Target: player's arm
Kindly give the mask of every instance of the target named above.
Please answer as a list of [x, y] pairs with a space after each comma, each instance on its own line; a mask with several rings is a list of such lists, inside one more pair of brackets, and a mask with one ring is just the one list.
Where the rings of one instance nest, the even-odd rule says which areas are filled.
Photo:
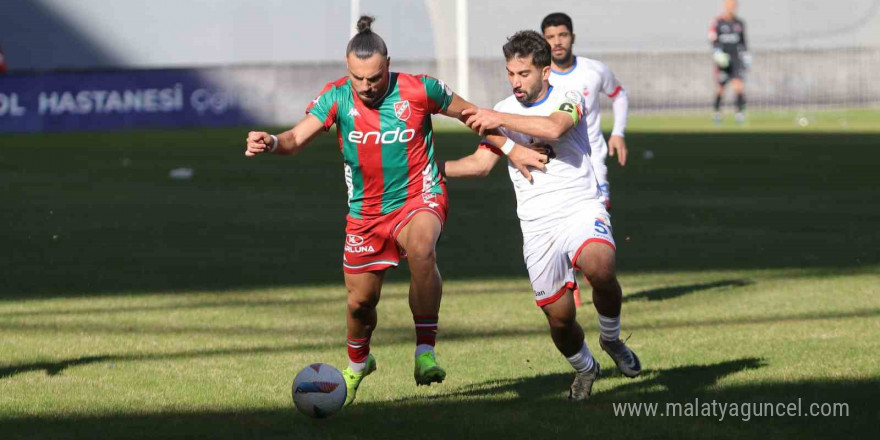
[[275, 136], [265, 132], [250, 131], [248, 135], [245, 155], [250, 157], [263, 153], [273, 153], [281, 155], [294, 155], [299, 153], [305, 145], [324, 129], [324, 125], [314, 114], [309, 114], [293, 128]]
[[438, 165], [443, 175], [449, 178], [464, 178], [483, 177], [488, 175], [493, 167], [496, 165], [502, 153], [499, 151], [494, 151], [485, 145], [482, 145], [472, 154], [456, 160], [441, 162]]
[[[514, 143], [514, 142], [502, 134], [497, 127], [489, 130], [484, 130], [480, 133], [488, 143], [505, 153], [513, 166], [519, 170], [527, 180], [532, 181], [531, 175], [528, 168], [533, 167], [541, 171], [545, 171], [548, 159], [546, 155]], [[441, 113], [445, 115], [459, 120], [466, 123], [468, 117], [465, 113], [472, 109], [478, 109], [477, 107], [457, 95], [453, 93], [450, 101], [448, 105]]]
[[612, 106], [614, 123], [611, 135], [608, 140], [609, 154], [612, 157], [616, 155], [620, 166], [625, 166], [627, 155], [627, 147], [625, 141], [624, 136], [628, 115], [628, 96], [626, 91], [619, 82], [611, 70], [607, 66], [603, 65], [602, 74], [602, 79], [603, 83], [602, 87], [605, 94], [612, 99]]
[[748, 49], [746, 41], [746, 34], [744, 22], [740, 21], [741, 30], [740, 31], [740, 56], [746, 69], [750, 69], [752, 62], [752, 57]]
[[723, 69], [727, 68], [729, 66], [730, 56], [721, 49], [721, 45], [718, 39], [717, 26], [718, 28], [718, 18], [716, 18], [711, 21], [708, 37], [713, 50], [713, 60], [717, 66]]
[[577, 125], [583, 114], [581, 103], [570, 100], [565, 100], [548, 116], [528, 116], [505, 113], [487, 109], [479, 108], [468, 109], [463, 112], [467, 117], [466, 124], [475, 131], [481, 133], [500, 127], [528, 135], [544, 139], [553, 140], [560, 138], [571, 129]]
[[718, 18], [714, 18], [710, 23], [708, 34], [708, 40], [713, 49], [718, 49], [719, 45], [717, 30], [717, 26]]

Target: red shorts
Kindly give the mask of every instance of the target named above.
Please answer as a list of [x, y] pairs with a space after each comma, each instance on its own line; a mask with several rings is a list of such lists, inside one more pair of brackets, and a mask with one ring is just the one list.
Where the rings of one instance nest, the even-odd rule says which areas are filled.
[[406, 258], [406, 253], [397, 241], [397, 237], [401, 230], [408, 224], [417, 213], [428, 212], [437, 216], [443, 226], [448, 212], [448, 198], [446, 189], [444, 184], [443, 193], [426, 200], [421, 195], [408, 200], [403, 206], [388, 214], [370, 219], [359, 219], [347, 216], [346, 237], [343, 256], [343, 269], [345, 273], [355, 274], [386, 269], [398, 265], [401, 258]]

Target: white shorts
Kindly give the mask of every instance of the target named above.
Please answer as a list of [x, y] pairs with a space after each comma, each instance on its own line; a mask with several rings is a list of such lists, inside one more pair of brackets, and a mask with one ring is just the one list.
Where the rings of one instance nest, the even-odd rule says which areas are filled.
[[584, 247], [589, 243], [594, 242], [604, 243], [616, 249], [608, 213], [602, 205], [576, 211], [554, 229], [547, 232], [525, 236], [523, 248], [525, 261], [537, 304], [540, 307], [550, 304], [561, 298], [567, 289], [576, 289], [576, 261]]

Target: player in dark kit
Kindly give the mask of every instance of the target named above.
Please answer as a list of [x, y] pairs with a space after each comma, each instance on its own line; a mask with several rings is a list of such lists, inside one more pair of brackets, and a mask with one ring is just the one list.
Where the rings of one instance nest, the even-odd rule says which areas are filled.
[[[434, 158], [434, 138], [430, 115], [438, 113], [464, 120], [463, 111], [474, 106], [461, 98], [436, 78], [389, 71], [390, 61], [384, 40], [371, 30], [372, 17], [360, 17], [357, 33], [349, 42], [346, 52], [348, 75], [327, 84], [306, 109], [306, 116], [295, 127], [276, 136], [265, 132], [249, 132], [245, 156], [271, 153], [295, 155], [317, 135], [335, 125], [344, 167], [349, 206], [343, 255], [343, 269], [348, 295], [347, 321], [349, 366], [342, 371], [347, 387], [346, 406], [354, 400], [361, 381], [376, 369], [376, 360], [370, 352], [370, 337], [377, 324], [376, 308], [387, 269], [397, 266], [402, 258], [408, 258], [411, 280], [409, 299], [416, 335], [414, 378], [418, 386], [442, 382], [446, 376], [445, 370], [438, 365], [434, 350], [437, 335], [442, 283], [436, 260], [436, 244], [446, 219], [448, 204], [446, 185]], [[548, 157], [509, 141], [495, 131], [488, 141], [501, 149], [525, 176], [529, 176], [527, 165], [543, 171]]]
[[722, 118], [720, 110], [722, 98], [726, 84], [730, 81], [736, 95], [737, 112], [735, 116], [736, 122], [741, 123], [745, 121], [744, 110], [745, 106], [744, 85], [745, 72], [750, 67], [751, 57], [747, 50], [744, 23], [736, 16], [737, 0], [725, 0], [722, 15], [714, 19], [710, 25], [708, 38], [713, 48], [713, 59], [715, 63], [715, 74], [718, 85], [714, 105], [714, 120], [716, 124], [720, 123]]

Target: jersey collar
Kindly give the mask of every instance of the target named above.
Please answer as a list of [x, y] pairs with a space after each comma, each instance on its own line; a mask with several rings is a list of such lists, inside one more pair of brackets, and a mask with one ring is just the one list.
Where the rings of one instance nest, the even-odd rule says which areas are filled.
[[560, 75], [567, 75], [573, 72], [577, 66], [577, 56], [574, 56], [574, 60], [573, 64], [569, 69], [569, 70], [563, 72], [561, 71], [553, 70], [551, 66], [551, 72]]

